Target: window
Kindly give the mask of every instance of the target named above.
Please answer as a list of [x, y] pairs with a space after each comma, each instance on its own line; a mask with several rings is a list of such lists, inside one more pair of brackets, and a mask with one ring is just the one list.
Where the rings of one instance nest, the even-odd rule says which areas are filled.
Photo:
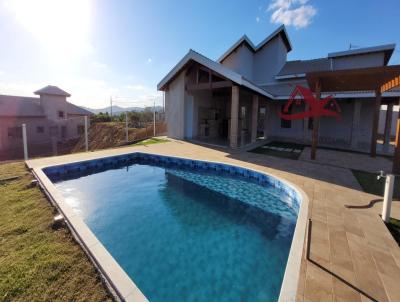
[[37, 126], [36, 128], [36, 132], [39, 133], [44, 133], [44, 127], [42, 126]]
[[22, 127], [9, 127], [8, 130], [8, 137], [17, 138], [22, 138]]
[[[292, 125], [292, 121], [291, 120], [281, 119], [281, 128], [291, 128]], [[292, 107], [291, 105], [288, 109], [288, 112], [284, 112], [284, 109], [285, 105], [282, 105], [281, 108], [281, 113], [284, 114], [291, 114], [292, 108]]]
[[82, 125], [78, 125], [77, 128], [77, 134], [80, 135], [84, 133], [85, 129], [86, 128]]
[[65, 116], [64, 111], [58, 111], [58, 117], [64, 119]]

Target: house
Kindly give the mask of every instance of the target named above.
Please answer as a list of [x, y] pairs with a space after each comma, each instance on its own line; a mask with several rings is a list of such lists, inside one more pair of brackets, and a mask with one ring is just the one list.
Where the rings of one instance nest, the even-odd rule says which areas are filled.
[[4, 154], [17, 151], [22, 152], [22, 124], [26, 124], [28, 146], [33, 152], [35, 148], [50, 146], [52, 142], [64, 142], [81, 136], [84, 131], [84, 116], [90, 116], [92, 113], [67, 101], [67, 97], [72, 95], [55, 86], [47, 86], [33, 93], [39, 97], [28, 97], [4, 95], [0, 95], [0, 152]]
[[[312, 140], [313, 118], [293, 120], [282, 119], [280, 114], [294, 89], [298, 85], [308, 88], [306, 77], [309, 72], [346, 70], [350, 69], [376, 67], [387, 65], [395, 48], [394, 44], [376, 46], [329, 53], [326, 57], [310, 60], [301, 60], [287, 61], [287, 55], [293, 48], [285, 27], [281, 26], [256, 46], [246, 35], [233, 44], [216, 62], [194, 51], [190, 50], [160, 82], [157, 88], [165, 93], [166, 118], [168, 126], [168, 135], [173, 138], [193, 140], [236, 148], [253, 143], [260, 138], [271, 140], [289, 141], [309, 144]], [[359, 91], [349, 92], [333, 91], [329, 93], [323, 93], [321, 97], [333, 95], [340, 108], [340, 120], [333, 118], [324, 118], [320, 120], [318, 137], [319, 145], [368, 152], [371, 144], [372, 126], [375, 104], [375, 95], [373, 91]], [[400, 90], [393, 90], [382, 94], [382, 104], [387, 105], [387, 116], [392, 115], [394, 106], [399, 103]], [[306, 111], [307, 104], [301, 101], [299, 106], [290, 107], [290, 114]], [[384, 147], [377, 151], [391, 152], [387, 139]], [[390, 125], [384, 132], [391, 132]]]

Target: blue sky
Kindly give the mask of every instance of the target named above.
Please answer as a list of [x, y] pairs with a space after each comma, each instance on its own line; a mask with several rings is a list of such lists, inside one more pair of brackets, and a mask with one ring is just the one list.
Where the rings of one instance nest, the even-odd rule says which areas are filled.
[[[0, 0], [0, 94], [32, 95], [33, 91], [49, 84], [59, 86], [72, 94], [70, 102], [94, 108], [100, 108], [108, 105], [110, 97], [124, 97], [138, 105], [161, 101], [160, 95], [156, 90], [156, 84], [178, 61], [191, 48], [215, 60], [240, 37], [245, 33], [256, 45], [282, 23], [286, 24], [293, 47], [288, 59], [307, 59], [325, 56], [330, 52], [348, 49], [350, 44], [363, 47], [395, 42], [400, 47], [400, 27], [398, 21], [400, 9], [400, 0], [364, 0], [328, 1], [324, 0], [218, 1], [214, 0], [190, 1], [55, 0]], [[396, 49], [390, 64], [400, 64], [400, 52]]]

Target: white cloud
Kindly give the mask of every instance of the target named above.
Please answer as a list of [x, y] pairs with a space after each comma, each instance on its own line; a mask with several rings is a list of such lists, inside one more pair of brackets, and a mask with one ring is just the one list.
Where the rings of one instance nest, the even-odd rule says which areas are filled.
[[2, 70], [0, 70], [0, 76], [4, 75], [6, 73]]
[[142, 91], [147, 90], [147, 89], [148, 88], [143, 85], [126, 85], [125, 87], [130, 90], [138, 91]]
[[260, 21], [260, 17], [258, 15], [256, 18], [256, 22], [259, 23]]
[[97, 61], [93, 61], [92, 64], [95, 68], [104, 69], [108, 68], [107, 67], [107, 65], [103, 63]]
[[301, 28], [306, 27], [310, 24], [317, 11], [314, 6], [307, 4], [309, 0], [274, 0], [268, 7], [267, 11], [273, 11], [270, 19], [271, 23], [282, 23], [288, 26], [293, 26], [297, 29]]

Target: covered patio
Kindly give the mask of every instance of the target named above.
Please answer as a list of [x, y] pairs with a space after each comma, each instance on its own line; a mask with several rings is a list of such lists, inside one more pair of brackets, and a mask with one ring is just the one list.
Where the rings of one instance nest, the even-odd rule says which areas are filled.
[[204, 144], [233, 148], [233, 149], [245, 146], [254, 143], [258, 137], [264, 135], [262, 126], [260, 129], [259, 117], [264, 120], [266, 102], [266, 98], [249, 88], [238, 85], [233, 81], [225, 77], [211, 69], [197, 63], [193, 63], [186, 69], [186, 89], [187, 95], [185, 105], [185, 138]]
[[[371, 125], [370, 156], [375, 157], [377, 153], [378, 128], [381, 105], [387, 105], [383, 144], [383, 148], [389, 149], [390, 139], [390, 129], [392, 121], [393, 110], [393, 106], [399, 104], [400, 98], [398, 93], [392, 93], [391, 90], [400, 86], [400, 65], [387, 66], [368, 68], [361, 68], [357, 69], [307, 73], [306, 76], [308, 84], [312, 91], [316, 94], [317, 100], [321, 99], [321, 93], [332, 94], [334, 97], [336, 92], [363, 93], [367, 93], [375, 99], [373, 117]], [[314, 119], [314, 125], [312, 137], [311, 159], [315, 159], [317, 150], [320, 118], [318, 117]], [[399, 128], [398, 126], [396, 137], [395, 155], [394, 167], [400, 164], [400, 153]], [[357, 129], [363, 117], [360, 110], [355, 110], [353, 118], [352, 128]], [[400, 120], [398, 118], [397, 126]]]
[[267, 118], [267, 100], [274, 97], [263, 89], [252, 83], [239, 74], [193, 51], [190, 51], [159, 84], [157, 89], [165, 91], [167, 118], [169, 136], [179, 139], [186, 139], [204, 144], [228, 147], [235, 149], [254, 143], [259, 138], [264, 137], [264, 123]]

